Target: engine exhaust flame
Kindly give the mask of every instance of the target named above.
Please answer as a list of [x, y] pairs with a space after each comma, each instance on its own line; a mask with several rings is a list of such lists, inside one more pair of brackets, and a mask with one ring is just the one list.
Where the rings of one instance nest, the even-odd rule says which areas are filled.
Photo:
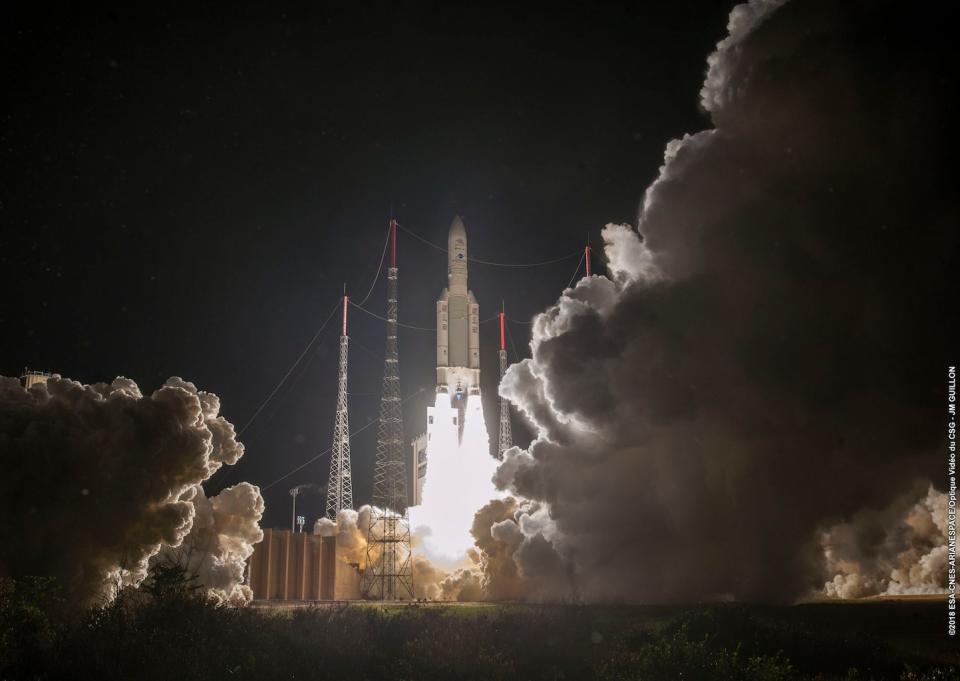
[[494, 488], [492, 479], [497, 463], [489, 452], [489, 438], [479, 394], [470, 396], [463, 414], [464, 424], [462, 440], [458, 443], [458, 410], [450, 406], [449, 396], [439, 392], [432, 411], [432, 422], [428, 426], [429, 441], [427, 447], [428, 462], [422, 504], [411, 509], [411, 522], [420, 541], [419, 552], [438, 564], [449, 566], [462, 564], [468, 560], [474, 541], [470, 531], [476, 511], [492, 500], [503, 495]]

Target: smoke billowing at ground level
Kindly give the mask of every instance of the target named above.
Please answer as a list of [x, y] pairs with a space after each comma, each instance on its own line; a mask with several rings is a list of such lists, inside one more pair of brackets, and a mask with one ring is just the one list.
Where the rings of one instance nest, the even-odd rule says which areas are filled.
[[[476, 566], [478, 558], [474, 550], [468, 548], [454, 560], [441, 558], [435, 562], [431, 559], [429, 551], [424, 551], [422, 541], [414, 534], [412, 538], [414, 548], [413, 563], [414, 597], [420, 599], [454, 601], [483, 600], [487, 597], [480, 583], [481, 576]], [[341, 509], [335, 521], [325, 517], [316, 520], [313, 530], [315, 534], [323, 536], [335, 536], [337, 545], [337, 559], [344, 563], [356, 565], [363, 570], [367, 568], [368, 560], [376, 561], [379, 555], [378, 550], [368, 553], [368, 543], [373, 507], [364, 504], [359, 510]], [[400, 548], [396, 548], [398, 561], [406, 557]], [[460, 540], [458, 532], [455, 537], [459, 546]], [[381, 535], [373, 534], [378, 539]]]
[[175, 377], [146, 397], [134, 381], [120, 377], [111, 382], [86, 385], [57, 376], [25, 390], [17, 379], [0, 377], [0, 461], [5, 462], [0, 482], [0, 575], [17, 578], [30, 575], [55, 576], [69, 599], [80, 604], [108, 603], [122, 588], [136, 588], [146, 579], [152, 562], [174, 562], [195, 578], [193, 583], [219, 602], [246, 603], [252, 595], [243, 582], [245, 562], [262, 536], [258, 523], [265, 507], [258, 488], [243, 482], [207, 499], [200, 485], [224, 465], [232, 465], [243, 455], [244, 447], [236, 440], [234, 427], [221, 415], [219, 398]]
[[714, 127], [668, 143], [661, 173], [645, 193], [637, 228], [609, 224], [603, 233], [608, 276], [583, 279], [534, 321], [530, 358], [510, 368], [499, 389], [533, 424], [538, 435], [529, 448], [509, 450], [494, 479], [516, 499], [493, 501], [478, 513], [475, 533], [490, 597], [616, 599], [661, 602], [719, 599], [789, 601], [812, 594], [857, 595], [938, 591], [944, 589], [942, 504], [943, 380], [949, 349], [941, 323], [954, 287], [948, 270], [957, 255], [956, 208], [944, 169], [955, 107], [942, 96], [953, 82], [944, 29], [894, 3], [779, 2], [759, 0], [733, 9], [726, 37], [711, 56], [700, 100]]

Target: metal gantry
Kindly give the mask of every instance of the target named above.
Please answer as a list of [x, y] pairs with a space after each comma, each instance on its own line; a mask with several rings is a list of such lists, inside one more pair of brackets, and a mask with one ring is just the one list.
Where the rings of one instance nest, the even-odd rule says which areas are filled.
[[[512, 446], [512, 436], [510, 418], [510, 408], [509, 401], [501, 396], [499, 400], [500, 413], [499, 426], [498, 458], [502, 459], [505, 451]], [[505, 312], [502, 310], [499, 315], [500, 327], [500, 342], [499, 359], [500, 377], [501, 383], [508, 366], [508, 362], [505, 344]]]
[[373, 505], [367, 539], [367, 560], [362, 582], [362, 591], [366, 598], [380, 600], [414, 599], [411, 545], [407, 503], [402, 408], [399, 373], [397, 332], [398, 328], [398, 270], [396, 262], [396, 220], [390, 220], [391, 259], [387, 274], [388, 288], [386, 346], [373, 492]]
[[338, 395], [327, 491], [326, 510], [327, 517], [334, 520], [341, 509], [353, 507], [348, 404], [348, 354], [347, 313], [349, 298], [344, 294], [343, 304], [342, 333], [340, 339], [338, 385]]

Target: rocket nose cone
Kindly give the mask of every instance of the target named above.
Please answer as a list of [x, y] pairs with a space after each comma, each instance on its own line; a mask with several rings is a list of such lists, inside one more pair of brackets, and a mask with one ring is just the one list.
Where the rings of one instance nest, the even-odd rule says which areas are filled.
[[451, 225], [448, 237], [448, 245], [449, 261], [452, 263], [458, 261], [466, 261], [466, 256], [467, 240], [465, 226], [460, 216], [456, 216]]
[[466, 236], [465, 226], [461, 218], [458, 214], [453, 220], [450, 227], [449, 234], [450, 237], [457, 236]]

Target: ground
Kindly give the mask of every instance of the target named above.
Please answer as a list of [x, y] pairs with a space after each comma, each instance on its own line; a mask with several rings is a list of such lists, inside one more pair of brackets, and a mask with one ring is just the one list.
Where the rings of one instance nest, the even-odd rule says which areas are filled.
[[218, 607], [190, 595], [131, 599], [81, 614], [60, 609], [57, 602], [17, 584], [0, 606], [0, 679], [257, 679], [456, 680], [511, 681], [550, 679], [741, 681], [859, 679], [931, 680], [960, 678], [959, 642], [947, 636], [944, 599], [815, 603], [792, 606], [724, 604], [658, 607], [623, 605], [551, 605], [468, 603], [399, 604], [337, 603], [300, 605], [260, 603], [244, 608]]
[[[559, 622], [569, 623], [581, 638], [590, 638], [591, 648], [621, 648], [627, 641], [664, 640], [682, 630], [688, 641], [706, 641], [709, 649], [739, 650], [747, 656], [778, 657], [788, 662], [792, 672], [785, 678], [924, 678], [925, 672], [929, 678], [960, 678], [960, 640], [947, 636], [947, 605], [943, 596], [813, 602], [792, 606], [768, 606], [729, 604], [691, 606], [563, 605], [510, 604], [485, 602], [406, 604], [357, 603], [330, 605], [258, 602], [253, 607], [276, 613], [323, 608], [373, 610], [383, 615], [417, 619], [439, 613], [451, 626], [465, 618], [495, 624], [505, 620], [516, 620], [532, 624], [548, 622], [547, 629]], [[538, 643], [551, 647], [549, 638]]]

